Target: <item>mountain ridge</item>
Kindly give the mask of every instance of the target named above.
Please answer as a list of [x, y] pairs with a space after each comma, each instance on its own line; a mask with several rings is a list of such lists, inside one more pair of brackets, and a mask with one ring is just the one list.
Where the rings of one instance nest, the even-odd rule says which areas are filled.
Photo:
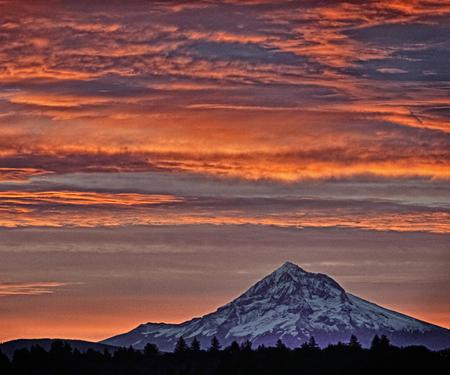
[[254, 345], [274, 345], [277, 339], [282, 339], [288, 347], [297, 347], [313, 335], [321, 346], [348, 340], [351, 334], [357, 335], [363, 344], [368, 345], [374, 334], [385, 334], [397, 345], [422, 344], [432, 349], [450, 347], [450, 331], [446, 329], [382, 307], [346, 292], [340, 284], [326, 274], [308, 272], [292, 262], [285, 262], [283, 265], [254, 284], [238, 297], [208, 314], [178, 324], [156, 323], [145, 323], [126, 333], [101, 341], [105, 344], [141, 348], [147, 343], [154, 343], [167, 352], [173, 350], [176, 341], [182, 336], [189, 341], [196, 337], [204, 347], [208, 346], [211, 339], [215, 335], [225, 346], [232, 341], [241, 342], [249, 339]]

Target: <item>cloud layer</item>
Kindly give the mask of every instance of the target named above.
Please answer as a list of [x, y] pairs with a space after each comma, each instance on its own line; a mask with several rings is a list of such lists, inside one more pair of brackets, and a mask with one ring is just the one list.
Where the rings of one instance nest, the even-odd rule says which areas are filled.
[[4, 2], [0, 34], [3, 41], [0, 53], [0, 107], [2, 128], [0, 164], [3, 168], [33, 168], [59, 172], [87, 170], [152, 170], [189, 171], [229, 177], [294, 181], [303, 179], [338, 178], [364, 174], [400, 177], [422, 176], [436, 178], [449, 178], [449, 71], [445, 62], [449, 52], [450, 11], [447, 2], [374, 1], [365, 4], [329, 1], [297, 4], [277, 2], [224, 3], [204, 2], [191, 7], [183, 4], [155, 4], [110, 2], [107, 7], [95, 2], [81, 6], [56, 2], [51, 5], [33, 2]]

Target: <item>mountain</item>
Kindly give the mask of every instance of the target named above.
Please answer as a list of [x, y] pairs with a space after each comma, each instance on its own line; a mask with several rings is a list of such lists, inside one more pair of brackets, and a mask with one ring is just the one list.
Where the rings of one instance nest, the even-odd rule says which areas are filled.
[[212, 337], [216, 336], [223, 346], [234, 340], [241, 342], [248, 339], [256, 346], [262, 344], [272, 347], [279, 338], [289, 347], [297, 347], [313, 335], [320, 346], [348, 340], [351, 334], [355, 334], [366, 347], [375, 334], [386, 334], [393, 344], [401, 346], [419, 344], [425, 345], [431, 349], [440, 349], [450, 347], [450, 331], [445, 329], [384, 308], [348, 293], [336, 281], [324, 274], [307, 272], [293, 263], [287, 262], [254, 285], [239, 297], [210, 314], [179, 324], [151, 323], [143, 324], [127, 333], [104, 340], [104, 344], [142, 348], [148, 343], [156, 343], [161, 350], [172, 351], [177, 340], [181, 335], [188, 342], [197, 337], [203, 347], [208, 347]]
[[37, 346], [38, 345], [47, 351], [51, 348], [52, 343], [55, 341], [61, 341], [70, 345], [73, 349], [77, 349], [81, 352], [85, 352], [90, 349], [103, 352], [106, 348], [112, 353], [118, 348], [116, 347], [105, 344], [99, 343], [80, 340], [66, 339], [59, 339], [41, 338], [39, 339], [20, 339], [8, 341], [0, 344], [0, 351], [10, 357], [13, 355], [16, 350], [25, 349], [29, 349], [33, 346]]

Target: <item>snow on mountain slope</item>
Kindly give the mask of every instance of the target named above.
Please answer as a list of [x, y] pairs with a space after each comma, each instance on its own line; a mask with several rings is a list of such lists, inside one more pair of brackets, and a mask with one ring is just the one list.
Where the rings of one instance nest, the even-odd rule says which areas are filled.
[[340, 341], [347, 341], [351, 334], [356, 334], [366, 346], [375, 334], [387, 334], [396, 345], [422, 344], [434, 349], [450, 347], [450, 331], [442, 328], [381, 307], [345, 292], [341, 286], [327, 275], [307, 272], [293, 263], [287, 262], [278, 269], [254, 285], [238, 298], [207, 315], [179, 324], [149, 323], [141, 325], [130, 332], [107, 339], [102, 342], [111, 345], [143, 348], [146, 343], [155, 343], [163, 350], [172, 351], [176, 341], [181, 335], [188, 341], [196, 337], [206, 348], [214, 335], [225, 345], [234, 340], [239, 341], [250, 340], [255, 345], [273, 345], [279, 337], [290, 347], [298, 346], [313, 335], [321, 346]]

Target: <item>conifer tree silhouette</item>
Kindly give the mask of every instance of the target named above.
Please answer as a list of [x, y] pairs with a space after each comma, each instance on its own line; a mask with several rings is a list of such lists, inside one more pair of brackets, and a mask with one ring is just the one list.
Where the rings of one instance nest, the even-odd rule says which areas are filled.
[[276, 343], [276, 348], [279, 350], [286, 350], [287, 348], [286, 346], [281, 339], [278, 339]]
[[312, 336], [300, 349], [290, 350], [280, 339], [274, 347], [266, 347], [259, 345], [257, 349], [252, 349], [251, 341], [244, 341], [241, 346], [235, 340], [224, 351], [220, 350], [220, 344], [216, 337], [212, 339], [212, 350], [196, 352], [199, 342], [197, 338], [193, 339], [188, 347], [183, 337], [178, 338], [175, 352], [159, 352], [157, 345], [149, 344], [142, 351], [131, 347], [125, 348], [91, 349], [73, 349], [65, 342], [56, 342], [48, 351], [37, 345], [28, 348], [16, 349], [11, 360], [0, 352], [0, 375], [128, 375], [222, 375], [237, 374], [254, 375], [258, 374], [309, 375], [342, 374], [352, 375], [369, 374], [450, 374], [450, 357], [447, 351], [432, 351], [423, 346], [397, 347], [391, 344], [386, 336], [376, 336], [373, 340], [372, 350], [360, 348], [357, 336], [352, 336], [348, 344], [333, 344], [321, 350]]
[[154, 356], [160, 354], [157, 345], [149, 343], [147, 343], [144, 348], [144, 355], [148, 357]]
[[183, 337], [181, 336], [180, 336], [175, 346], [174, 352], [178, 354], [187, 352], [188, 348], [188, 347]]
[[200, 343], [196, 337], [195, 336], [190, 345], [190, 350], [193, 352], [199, 352], [201, 350], [200, 345]]
[[352, 334], [350, 338], [349, 344], [349, 347], [356, 349], [361, 349], [361, 345], [356, 335]]
[[248, 340], [244, 341], [241, 345], [241, 351], [246, 352], [250, 352], [252, 349], [252, 343]]
[[380, 337], [377, 335], [375, 335], [372, 340], [371, 343], [370, 349], [373, 351], [373, 350], [377, 350], [380, 346]]
[[226, 349], [232, 354], [237, 354], [239, 353], [241, 349], [237, 341], [232, 341], [232, 342], [228, 348]]
[[220, 351], [221, 347], [219, 341], [216, 336], [213, 336], [212, 340], [211, 338], [211, 343], [209, 351], [213, 352], [217, 352]]

